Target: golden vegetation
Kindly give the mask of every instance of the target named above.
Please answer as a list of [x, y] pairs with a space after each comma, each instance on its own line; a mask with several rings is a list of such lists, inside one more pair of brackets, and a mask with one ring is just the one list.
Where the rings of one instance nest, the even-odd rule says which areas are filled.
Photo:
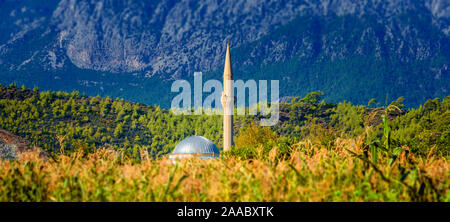
[[0, 162], [0, 201], [446, 201], [450, 201], [449, 182], [449, 169], [450, 165], [445, 157], [436, 155], [432, 149], [426, 157], [415, 156], [402, 151], [392, 163], [390, 155], [379, 155], [376, 162], [369, 161], [371, 153], [365, 158], [366, 149], [363, 142], [364, 138], [361, 136], [356, 139], [337, 138], [332, 148], [307, 140], [294, 144], [288, 157], [277, 155], [278, 147], [273, 147], [266, 158], [241, 159], [231, 155], [225, 155], [219, 160], [204, 160], [192, 159], [180, 161], [174, 164], [166, 159], [153, 160], [142, 151], [141, 160], [137, 162], [111, 149], [99, 149], [93, 153], [83, 153], [82, 149], [67, 155], [61, 155], [54, 159], [43, 160], [36, 152], [23, 153], [17, 160], [4, 160]]

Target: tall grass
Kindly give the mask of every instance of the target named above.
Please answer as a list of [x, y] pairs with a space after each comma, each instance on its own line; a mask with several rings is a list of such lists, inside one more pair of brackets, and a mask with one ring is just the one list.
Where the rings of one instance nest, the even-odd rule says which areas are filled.
[[372, 144], [364, 144], [364, 136], [354, 139], [336, 138], [331, 148], [327, 146], [307, 140], [292, 145], [289, 157], [281, 156], [277, 147], [273, 147], [267, 156], [250, 159], [241, 159], [232, 155], [225, 155], [219, 160], [201, 160], [195, 159], [183, 160], [174, 164], [166, 159], [152, 160], [146, 155], [138, 163], [110, 149], [99, 149], [94, 153], [87, 154], [80, 150], [70, 154], [58, 156], [54, 159], [43, 160], [37, 153], [25, 153], [15, 160], [0, 160], [0, 201], [446, 201], [450, 201], [449, 182], [449, 165], [447, 157], [435, 155], [432, 151], [427, 157], [419, 157], [407, 152], [398, 152], [396, 157], [382, 150], [381, 146], [377, 148], [377, 157], [372, 157], [375, 153], [370, 151]]

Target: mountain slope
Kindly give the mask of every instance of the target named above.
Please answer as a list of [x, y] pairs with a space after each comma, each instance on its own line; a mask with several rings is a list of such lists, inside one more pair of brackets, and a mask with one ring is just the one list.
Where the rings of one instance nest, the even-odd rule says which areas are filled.
[[[207, 72], [208, 78], [220, 79], [226, 41], [231, 41], [236, 79], [280, 79], [283, 96], [305, 95], [308, 91], [323, 90], [330, 101], [347, 100], [364, 105], [370, 98], [376, 98], [380, 103], [401, 96], [406, 96], [408, 105], [415, 106], [430, 98], [443, 97], [448, 94], [450, 58], [449, 54], [450, 6], [447, 1], [439, 0], [408, 1], [404, 0], [388, 1], [369, 0], [361, 1], [249, 1], [186, 1], [166, 0], [146, 2], [136, 1], [73, 1], [19, 2], [2, 0], [0, 31], [5, 34], [0, 37], [0, 76], [3, 83], [15, 81], [31, 86], [37, 85], [44, 89], [80, 90], [91, 95], [100, 94], [168, 107], [171, 99], [170, 86], [172, 79], [190, 79], [195, 71]], [[152, 90], [157, 83], [161, 86], [159, 91]]]

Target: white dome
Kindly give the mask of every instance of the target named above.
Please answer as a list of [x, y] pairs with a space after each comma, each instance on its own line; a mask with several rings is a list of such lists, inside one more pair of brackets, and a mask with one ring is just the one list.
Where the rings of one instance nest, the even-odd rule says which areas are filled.
[[190, 155], [194, 155], [199, 157], [202, 158], [216, 158], [220, 156], [220, 152], [214, 143], [208, 139], [204, 137], [200, 136], [191, 136], [186, 138], [179, 142], [170, 156], [172, 158], [176, 156]]

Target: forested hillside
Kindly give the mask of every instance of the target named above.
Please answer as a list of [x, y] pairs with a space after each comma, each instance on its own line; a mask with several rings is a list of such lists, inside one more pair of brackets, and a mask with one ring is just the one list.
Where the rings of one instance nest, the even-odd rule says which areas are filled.
[[36, 145], [50, 151], [71, 150], [78, 148], [90, 150], [97, 148], [111, 146], [120, 150], [137, 153], [142, 148], [149, 150], [154, 157], [168, 152], [183, 138], [196, 133], [204, 135], [214, 141], [219, 143], [219, 136], [220, 117], [194, 116], [175, 116], [160, 108], [136, 103], [132, 103], [117, 99], [84, 96], [75, 91], [71, 93], [46, 91], [41, 93], [36, 88], [32, 90], [20, 88], [0, 86], [0, 128], [8, 130], [27, 139]]
[[[171, 151], [179, 141], [188, 136], [197, 134], [210, 138], [220, 149], [222, 145], [222, 117], [215, 115], [204, 115], [176, 116], [169, 111], [158, 107], [129, 102], [119, 99], [85, 96], [76, 91], [70, 93], [33, 90], [11, 84], [10, 86], [0, 86], [0, 128], [7, 130], [28, 140], [33, 144], [51, 153], [71, 152], [80, 149], [90, 152], [103, 147], [111, 147], [137, 159], [141, 150], [148, 150], [152, 157], [158, 157]], [[280, 103], [280, 123], [270, 128], [257, 126], [259, 116], [235, 116], [235, 133], [236, 148], [247, 150], [261, 143], [271, 147], [276, 143], [281, 147], [287, 147], [300, 140], [316, 140], [329, 147], [333, 147], [333, 141], [338, 137], [355, 138], [364, 134], [367, 141], [377, 141], [381, 144], [386, 138], [386, 127], [390, 128], [389, 141], [397, 147], [408, 146], [414, 153], [427, 154], [431, 148], [447, 156], [450, 148], [450, 98], [429, 100], [417, 109], [404, 110], [403, 97], [399, 98], [386, 107], [374, 107], [373, 99], [367, 106], [356, 106], [346, 102], [335, 104], [324, 102], [322, 92], [313, 92], [304, 97], [293, 97], [291, 103]]]

